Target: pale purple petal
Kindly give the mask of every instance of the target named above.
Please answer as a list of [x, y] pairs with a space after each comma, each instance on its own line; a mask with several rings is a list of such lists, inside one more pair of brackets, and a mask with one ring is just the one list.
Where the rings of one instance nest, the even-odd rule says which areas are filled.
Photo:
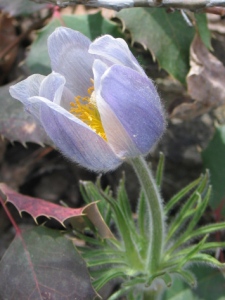
[[47, 76], [37, 75], [32, 75], [26, 79], [10, 87], [9, 91], [12, 96], [20, 101], [26, 106], [29, 102], [29, 98], [34, 96], [38, 96], [43, 97], [58, 104], [67, 110], [71, 109], [70, 108], [70, 102], [74, 101], [74, 97], [72, 93], [65, 87], [65, 78], [61, 75], [54, 72]]
[[42, 82], [40, 86], [39, 92], [39, 96], [43, 97], [61, 106], [67, 110], [69, 111], [70, 109], [70, 103], [74, 101], [74, 96], [70, 90], [66, 87], [65, 86], [66, 82], [64, 77], [56, 72], [53, 72], [45, 78]]
[[82, 34], [78, 32], [68, 28], [62, 27], [58, 27], [50, 36], [48, 40], [48, 45], [49, 55], [51, 60], [52, 70], [63, 75], [66, 79], [66, 86], [75, 96], [79, 95], [83, 97], [87, 95], [87, 90], [91, 85], [90, 79], [93, 78], [92, 65], [94, 60], [93, 56], [88, 53], [88, 49], [90, 44], [90, 40]]
[[93, 67], [94, 77], [95, 90], [96, 102], [101, 118], [102, 123], [107, 136], [107, 140], [110, 146], [117, 155], [122, 159], [131, 153], [136, 153], [138, 151], [129, 136], [124, 129], [123, 125], [121, 123], [118, 119], [116, 115], [112, 110], [108, 104], [102, 99], [101, 94], [101, 81], [102, 77], [107, 70], [108, 69], [107, 65], [106, 65], [99, 60], [95, 60]]
[[94, 85], [95, 91], [100, 89], [101, 81], [101, 79], [103, 75], [108, 68], [107, 65], [100, 60], [98, 59], [97, 58], [94, 62], [93, 66], [94, 80]]
[[123, 126], [123, 125], [117, 117], [117, 114], [113, 112], [113, 111], [100, 95], [97, 91], [96, 96], [98, 109], [100, 114], [102, 123], [106, 134], [108, 143], [111, 148], [113, 149], [114, 153], [122, 159], [124, 159], [127, 157], [131, 157], [136, 156], [139, 151], [136, 147], [136, 146], [133, 142], [128, 133]]
[[122, 162], [114, 153], [105, 141], [80, 120], [65, 110], [54, 103], [40, 97], [31, 97], [31, 104], [26, 108], [34, 117], [39, 118], [39, 121], [43, 128], [59, 150], [67, 157], [73, 161], [87, 168], [96, 172], [105, 172], [114, 169], [119, 166]]
[[[132, 142], [133, 146], [130, 146], [131, 152], [126, 156], [134, 156], [147, 154], [161, 136], [165, 128], [164, 112], [163, 111], [158, 94], [152, 82], [144, 76], [133, 70], [124, 66], [114, 65], [105, 74], [102, 79], [101, 94], [102, 98], [108, 105], [114, 113], [123, 127], [126, 134], [128, 134]], [[107, 137], [110, 130], [115, 136], [114, 140], [116, 141], [116, 132], [114, 129], [114, 124], [110, 124], [104, 116], [102, 120]], [[136, 147], [137, 152], [133, 151]], [[120, 131], [117, 135], [121, 135]]]
[[10, 87], [9, 91], [12, 97], [13, 97], [18, 100], [19, 100], [23, 103], [27, 102], [30, 97], [39, 95], [39, 92], [40, 86], [42, 82], [45, 78], [45, 76], [37, 74], [30, 76], [24, 80]]
[[98, 38], [90, 45], [89, 49], [89, 53], [97, 55], [106, 59], [110, 61], [114, 64], [119, 64], [124, 65], [133, 69], [139, 72], [145, 76], [146, 76], [143, 70], [136, 59], [131, 52], [128, 47], [126, 43], [123, 39], [119, 38], [116, 39], [109, 35], [105, 35], [99, 38]]
[[74, 102], [74, 96], [72, 92], [65, 86], [64, 87], [62, 97], [60, 100], [60, 101], [59, 105], [61, 106], [68, 111], [69, 111], [71, 107], [70, 103], [73, 102]]
[[66, 82], [65, 78], [61, 75], [57, 73], [53, 72], [51, 74], [45, 77], [40, 86], [39, 92], [40, 93], [35, 95], [38, 96], [43, 97], [51, 101], [57, 103], [55, 104], [60, 104], [60, 103], [62, 96], [64, 86]]

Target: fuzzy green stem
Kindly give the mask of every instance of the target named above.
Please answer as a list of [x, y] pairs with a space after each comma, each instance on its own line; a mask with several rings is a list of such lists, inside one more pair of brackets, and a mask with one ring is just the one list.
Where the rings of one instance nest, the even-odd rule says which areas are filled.
[[148, 251], [148, 255], [146, 267], [148, 271], [152, 274], [157, 271], [161, 259], [165, 229], [163, 208], [162, 207], [162, 201], [157, 187], [154, 179], [145, 159], [142, 157], [138, 157], [129, 160], [135, 171], [144, 192], [146, 201], [148, 206], [148, 210], [150, 215], [150, 231]]

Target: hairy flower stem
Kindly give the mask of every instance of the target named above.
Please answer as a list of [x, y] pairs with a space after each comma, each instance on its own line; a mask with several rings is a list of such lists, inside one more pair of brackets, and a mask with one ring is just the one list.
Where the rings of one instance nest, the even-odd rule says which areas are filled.
[[148, 255], [146, 265], [146, 270], [152, 275], [158, 268], [162, 253], [163, 242], [165, 229], [163, 209], [162, 206], [162, 201], [157, 187], [155, 181], [149, 168], [144, 158], [140, 156], [140, 157], [129, 160], [135, 171], [140, 183], [144, 193], [147, 204], [149, 214], [150, 224], [150, 232], [148, 250]]

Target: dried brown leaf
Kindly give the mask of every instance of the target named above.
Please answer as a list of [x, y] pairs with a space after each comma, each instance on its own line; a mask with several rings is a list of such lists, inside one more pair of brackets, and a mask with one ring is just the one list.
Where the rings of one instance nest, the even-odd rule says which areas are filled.
[[187, 76], [188, 93], [194, 101], [190, 103], [183, 103], [174, 109], [171, 115], [171, 118], [186, 119], [190, 119], [205, 113], [211, 110], [216, 108], [221, 105], [225, 104], [225, 90], [224, 86], [225, 82], [225, 68], [222, 63], [215, 56], [210, 53], [201, 40], [197, 34], [192, 43], [190, 51], [190, 60], [191, 68]]

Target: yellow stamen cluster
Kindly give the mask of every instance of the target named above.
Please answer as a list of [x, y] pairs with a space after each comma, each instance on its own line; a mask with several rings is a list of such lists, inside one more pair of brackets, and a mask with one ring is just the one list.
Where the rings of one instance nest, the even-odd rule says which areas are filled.
[[107, 141], [106, 135], [101, 121], [100, 115], [96, 106], [94, 87], [93, 86], [88, 89], [88, 93], [91, 97], [85, 97], [77, 96], [75, 97], [75, 101], [70, 103], [71, 109], [70, 108], [70, 113], [71, 113], [77, 117], [90, 127], [93, 130], [101, 137], [105, 140]]

